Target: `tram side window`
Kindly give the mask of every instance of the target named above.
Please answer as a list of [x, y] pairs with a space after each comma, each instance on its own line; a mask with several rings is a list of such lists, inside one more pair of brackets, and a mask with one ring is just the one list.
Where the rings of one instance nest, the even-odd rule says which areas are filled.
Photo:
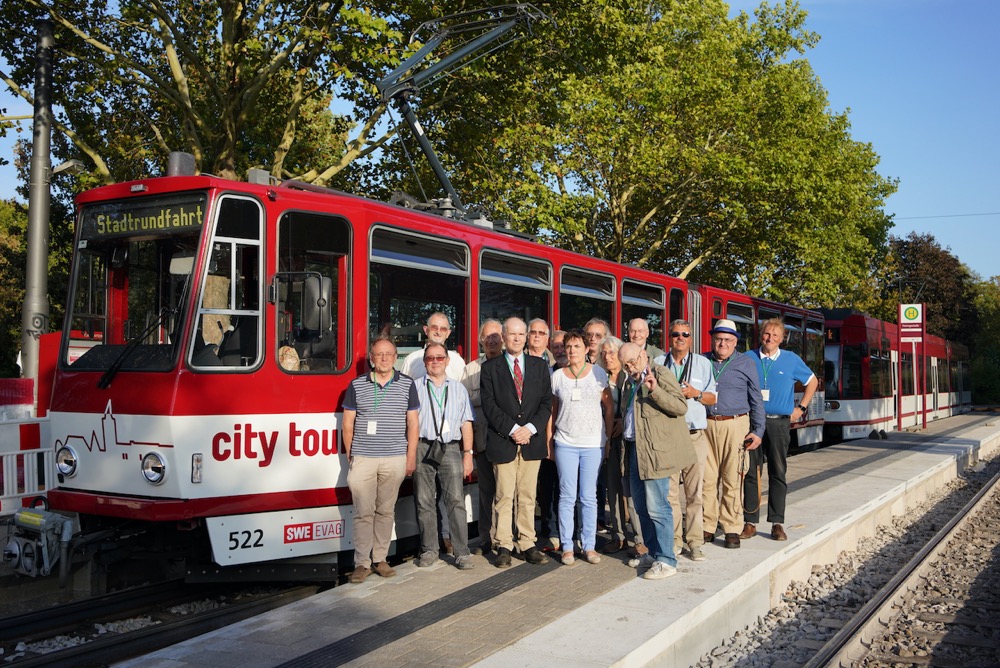
[[566, 266], [562, 271], [560, 290], [560, 305], [559, 328], [565, 330], [576, 328], [582, 329], [591, 318], [600, 318], [612, 325], [614, 321], [615, 282], [612, 276], [588, 272]]
[[887, 353], [877, 350], [872, 350], [870, 355], [871, 381], [872, 393], [873, 397], [882, 397], [891, 396], [891, 365]]
[[901, 353], [901, 393], [904, 395], [915, 395], [913, 360], [912, 355], [908, 353]]
[[944, 359], [939, 359], [937, 368], [938, 374], [938, 392], [947, 393], [950, 391], [949, 382], [949, 376], [947, 363]]
[[72, 313], [73, 313], [70, 330], [71, 342], [67, 349], [67, 357], [66, 362], [71, 364], [91, 347], [105, 343], [107, 315], [107, 263], [105, 257], [95, 253], [81, 252], [77, 259], [80, 264]]
[[550, 264], [529, 258], [518, 257], [497, 251], [488, 250], [483, 252], [480, 263], [479, 304], [479, 314], [480, 322], [490, 318], [503, 322], [506, 318], [514, 316], [522, 318], [526, 323], [535, 318], [541, 318], [550, 323], [550, 307], [552, 284], [552, 272]]
[[648, 343], [661, 349], [665, 349], [664, 332], [665, 327], [664, 318], [664, 292], [661, 287], [647, 285], [625, 280], [622, 285], [621, 333], [624, 339], [628, 334], [628, 324], [632, 319], [640, 318], [646, 321], [649, 327]]
[[857, 346], [844, 346], [843, 350], [842, 377], [842, 392], [841, 397], [844, 399], [857, 399], [863, 397], [862, 362], [861, 349]]
[[807, 324], [803, 358], [806, 363], [812, 370], [816, 374], [817, 378], [823, 379], [824, 367], [823, 362], [825, 346], [822, 323], [810, 320]]
[[738, 352], [745, 352], [759, 343], [753, 340], [755, 320], [754, 315], [754, 308], [749, 305], [732, 302], [728, 302], [727, 309], [727, 318], [733, 321], [739, 334], [736, 350]]
[[347, 309], [350, 224], [343, 217], [296, 211], [284, 213], [278, 223], [278, 272], [274, 278], [277, 319], [275, 359], [282, 369], [291, 373], [330, 373], [347, 367], [345, 320]]
[[390, 336], [397, 345], [398, 352], [397, 369], [409, 353], [422, 349], [426, 342], [424, 330], [428, 317], [436, 312], [443, 312], [449, 319], [452, 328], [445, 345], [467, 359], [471, 354], [465, 348], [464, 334], [467, 330], [467, 300], [469, 269], [468, 248], [461, 244], [377, 227], [371, 235], [371, 267], [369, 279], [369, 338], [382, 334]]
[[208, 269], [203, 286], [191, 360], [194, 367], [246, 369], [257, 366], [261, 358], [261, 234], [262, 210], [255, 200], [227, 197], [220, 203], [217, 228], [212, 241]]

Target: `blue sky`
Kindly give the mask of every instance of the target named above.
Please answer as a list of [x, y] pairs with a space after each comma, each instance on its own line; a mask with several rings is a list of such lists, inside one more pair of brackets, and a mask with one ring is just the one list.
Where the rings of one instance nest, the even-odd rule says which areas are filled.
[[[807, 26], [822, 37], [817, 47], [806, 54], [827, 92], [833, 111], [848, 110], [854, 139], [870, 143], [881, 157], [880, 174], [899, 179], [899, 191], [888, 200], [886, 210], [895, 216], [894, 235], [904, 236], [913, 231], [931, 234], [982, 278], [1000, 275], [1000, 257], [990, 231], [1000, 225], [1000, 137], [998, 113], [1000, 102], [1000, 43], [995, 34], [1000, 22], [1000, 0], [799, 0], [809, 14]], [[0, 198], [14, 197], [15, 175], [12, 167], [0, 168]], [[9, 114], [31, 113], [31, 108], [0, 92], [0, 107], [6, 107]], [[759, 3], [734, 0], [732, 9], [751, 11]], [[0, 155], [11, 158], [11, 139], [0, 140]]]

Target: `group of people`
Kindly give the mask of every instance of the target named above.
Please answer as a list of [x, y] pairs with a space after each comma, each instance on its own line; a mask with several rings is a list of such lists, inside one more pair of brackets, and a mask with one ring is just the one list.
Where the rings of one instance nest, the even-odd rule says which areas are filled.
[[[397, 348], [389, 337], [375, 338], [368, 350], [372, 371], [353, 380], [344, 399], [343, 442], [349, 463], [348, 484], [354, 500], [355, 569], [349, 581], [362, 583], [371, 572], [390, 578], [396, 571], [386, 562], [399, 487], [405, 476], [412, 476], [421, 546], [417, 566], [429, 566], [439, 559], [440, 533], [448, 531], [456, 568], [473, 568], [462, 482], [476, 469], [479, 488], [479, 552], [495, 552], [494, 566], [508, 568], [514, 555], [531, 564], [544, 563], [546, 551], [558, 551], [562, 564], [599, 563], [601, 556], [633, 547], [630, 564], [651, 581], [675, 575], [678, 553], [700, 562], [721, 525], [724, 547], [735, 548], [758, 532], [761, 470], [766, 461], [769, 479], [768, 512], [772, 539], [784, 541], [785, 473], [791, 423], [805, 419], [818, 380], [797, 354], [780, 348], [786, 330], [780, 318], [763, 322], [759, 348], [737, 354], [739, 331], [733, 321], [721, 318], [710, 331], [713, 349], [703, 356], [692, 352], [693, 327], [684, 319], [669, 325], [669, 348], [665, 353], [649, 343], [649, 323], [637, 317], [628, 323], [628, 342], [612, 336], [607, 322], [594, 318], [581, 330], [551, 332], [545, 320], [487, 320], [480, 327], [481, 357], [467, 364], [444, 344], [452, 330], [446, 314], [436, 312], [426, 321], [426, 347], [410, 354], [396, 372]], [[605, 503], [610, 508], [609, 537], [598, 552], [597, 527], [605, 521]], [[800, 404], [794, 399], [796, 381], [806, 388]], [[541, 512], [541, 542], [536, 534], [536, 504]], [[682, 522], [680, 487], [686, 499]]]

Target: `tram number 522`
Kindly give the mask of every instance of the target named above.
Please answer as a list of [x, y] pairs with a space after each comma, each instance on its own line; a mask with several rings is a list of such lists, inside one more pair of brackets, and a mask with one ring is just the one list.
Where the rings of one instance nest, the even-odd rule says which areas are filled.
[[245, 549], [252, 548], [263, 547], [263, 531], [260, 529], [251, 530], [235, 531], [229, 533], [229, 550]]

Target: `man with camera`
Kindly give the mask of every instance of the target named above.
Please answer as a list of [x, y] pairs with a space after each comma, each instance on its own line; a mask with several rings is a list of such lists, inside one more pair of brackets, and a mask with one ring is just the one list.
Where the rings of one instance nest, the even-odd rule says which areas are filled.
[[438, 536], [436, 490], [436, 482], [440, 484], [441, 496], [447, 512], [456, 565], [461, 570], [471, 569], [473, 565], [468, 543], [468, 517], [464, 501], [463, 480], [472, 474], [473, 466], [473, 412], [468, 393], [462, 383], [447, 376], [448, 352], [443, 344], [431, 342], [424, 349], [422, 354], [427, 376], [416, 381], [416, 388], [420, 403], [416, 470], [413, 475], [414, 489], [421, 544], [421, 554], [417, 561], [417, 567], [429, 567], [438, 560]]

